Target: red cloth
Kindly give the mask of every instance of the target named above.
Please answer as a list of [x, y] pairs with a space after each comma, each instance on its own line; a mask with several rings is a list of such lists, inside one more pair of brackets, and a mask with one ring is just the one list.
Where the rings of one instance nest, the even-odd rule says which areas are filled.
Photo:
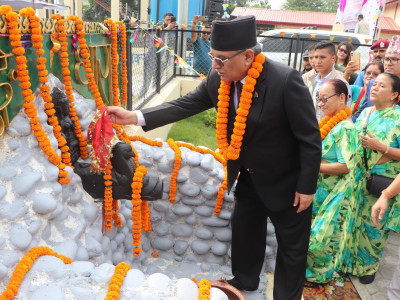
[[109, 115], [106, 112], [109, 107], [104, 107], [98, 112], [97, 112], [94, 118], [90, 124], [88, 130], [88, 144], [92, 147], [91, 156], [92, 160], [91, 167], [92, 171], [99, 173], [104, 173], [107, 168], [111, 157], [111, 153], [112, 147], [113, 142], [116, 138]]

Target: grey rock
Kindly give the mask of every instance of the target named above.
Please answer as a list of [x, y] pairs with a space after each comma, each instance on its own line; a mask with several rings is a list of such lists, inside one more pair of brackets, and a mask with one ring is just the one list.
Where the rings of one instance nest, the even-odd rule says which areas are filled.
[[226, 254], [228, 250], [227, 244], [217, 241], [212, 245], [211, 250], [211, 252], [216, 255], [221, 256]]
[[205, 184], [201, 189], [201, 193], [206, 199], [210, 199], [215, 200], [218, 192], [218, 188], [212, 185], [208, 184]]
[[197, 223], [198, 223], [198, 217], [195, 215], [192, 215], [188, 216], [185, 220], [185, 222], [189, 225], [193, 225]]
[[201, 154], [197, 152], [191, 152], [191, 153], [187, 155], [187, 164], [191, 166], [199, 166], [201, 161]]
[[84, 207], [83, 213], [85, 218], [88, 222], [90, 224], [91, 224], [97, 219], [98, 213], [98, 207], [97, 205], [93, 203], [94, 204], [86, 204]]
[[175, 153], [172, 149], [168, 147], [169, 148], [165, 148], [166, 157], [169, 164], [173, 164], [175, 161]]
[[177, 224], [172, 227], [172, 234], [176, 237], [185, 237], [187, 238], [191, 236], [193, 232], [193, 231], [192, 227], [186, 224]]
[[169, 193], [170, 189], [170, 179], [171, 178], [167, 177], [163, 179], [163, 192], [165, 193]]
[[145, 158], [139, 156], [139, 164], [142, 165], [143, 165], [147, 167], [151, 167], [153, 165], [151, 161]]
[[210, 272], [211, 270], [211, 268], [209, 264], [204, 263], [203, 262], [200, 266], [202, 272]]
[[47, 182], [57, 182], [58, 180], [58, 176], [59, 170], [57, 166], [51, 164], [47, 167], [45, 172], [44, 173], [44, 177]]
[[278, 245], [277, 241], [275, 237], [276, 236], [267, 235], [267, 240], [266, 238], [267, 245], [274, 247], [277, 247]]
[[182, 198], [182, 203], [186, 205], [189, 205], [196, 206], [200, 205], [205, 201], [200, 198], [201, 197], [194, 198], [193, 198], [186, 197]]
[[202, 218], [201, 221], [202, 224], [207, 226], [218, 227], [224, 227], [228, 226], [229, 222], [228, 220], [224, 220], [219, 218], [215, 216], [211, 216], [213, 217], [206, 218]]
[[161, 224], [157, 224], [154, 228], [154, 231], [160, 236], [164, 236], [169, 232], [169, 228], [168, 224], [164, 223], [159, 223]]
[[173, 169], [173, 165], [167, 164], [160, 162], [158, 165], [158, 171], [159, 171], [163, 173], [172, 173]]
[[12, 137], [18, 137], [18, 135], [19, 135], [17, 130], [13, 128], [10, 127], [6, 128], [6, 130], [7, 134], [11, 136]]
[[152, 211], [150, 217], [152, 223], [156, 223], [162, 220], [162, 216], [156, 211]]
[[2, 264], [0, 264], [0, 280], [1, 280], [8, 274], [8, 270], [7, 267]]
[[17, 174], [16, 168], [6, 167], [2, 166], [4, 167], [0, 167], [0, 179], [6, 181], [13, 179]]
[[151, 242], [151, 244], [155, 249], [166, 251], [170, 249], [174, 246], [174, 242], [172, 239], [164, 237], [156, 237], [158, 238], [154, 238]]
[[104, 284], [108, 284], [114, 272], [115, 268], [116, 267], [111, 264], [107, 263], [104, 263], [102, 264], [93, 270], [91, 278], [93, 279], [93, 281], [99, 284], [106, 283]]
[[100, 256], [103, 252], [102, 251], [102, 247], [101, 245], [96, 239], [89, 235], [89, 236], [86, 237], [86, 247], [89, 258], [96, 257]]
[[267, 227], [267, 234], [270, 235], [275, 234], [275, 229], [272, 223], [268, 222]]
[[195, 167], [190, 169], [189, 177], [192, 182], [198, 184], [202, 185], [206, 183], [208, 181], [209, 175], [204, 170], [199, 167]]
[[[149, 275], [153, 274], [160, 273], [162, 272], [161, 268], [160, 268], [157, 266], [153, 264], [149, 266], [146, 270], [146, 274]], [[154, 298], [150, 298], [148, 299], [152, 299]]]
[[159, 161], [165, 156], [165, 152], [161, 150], [157, 150], [159, 151], [155, 151], [153, 154], [153, 158], [155, 161]]
[[89, 277], [93, 271], [95, 267], [93, 263], [88, 261], [75, 261], [71, 264], [72, 270], [75, 276], [80, 276]]
[[132, 269], [127, 272], [127, 273], [122, 286], [122, 289], [125, 289], [129, 287], [130, 289], [134, 289], [135, 288], [140, 287], [145, 279], [145, 275], [140, 270], [136, 269]]
[[0, 250], [0, 263], [7, 267], [8, 268], [14, 267], [21, 258], [18, 255], [14, 250]]
[[35, 235], [38, 231], [40, 228], [42, 224], [42, 221], [38, 220], [34, 221], [33, 221], [29, 224], [28, 231], [31, 235]]
[[225, 263], [224, 257], [222, 256], [217, 256], [212, 253], [211, 253], [207, 256], [206, 261], [207, 262], [211, 264], [216, 264], [221, 265]]
[[165, 211], [169, 210], [169, 204], [166, 202], [160, 201], [156, 201], [158, 202], [155, 202], [153, 206], [155, 210], [157, 210], [159, 212], [167, 212]]
[[266, 246], [265, 255], [268, 256], [272, 256], [274, 253], [274, 251], [272, 247], [268, 245]]
[[3, 249], [6, 243], [6, 242], [5, 238], [1, 237], [0, 238], [0, 249]]
[[214, 167], [215, 158], [210, 154], [205, 154], [202, 159], [200, 165], [204, 170], [208, 171], [212, 171]]
[[188, 196], [193, 197], [198, 196], [200, 193], [200, 187], [192, 183], [186, 183], [181, 186], [179, 186], [179, 192], [181, 192], [184, 196]]
[[26, 195], [28, 192], [33, 191], [41, 179], [41, 173], [36, 171], [26, 171], [16, 176], [14, 180], [12, 182], [13, 189], [16, 194], [22, 195]]
[[232, 235], [231, 229], [229, 228], [218, 228], [214, 230], [214, 234], [217, 239], [222, 242], [227, 242], [231, 241]]
[[68, 257], [72, 259], [73, 260], [75, 260], [78, 249], [78, 246], [76, 242], [72, 240], [67, 240], [57, 245], [54, 249], [54, 251], [58, 253]]
[[20, 136], [27, 136], [31, 134], [31, 127], [27, 118], [22, 117], [18, 115], [16, 115], [10, 125], [10, 128], [12, 128], [17, 131], [17, 135]]
[[50, 195], [52, 194], [39, 193], [35, 193], [37, 194], [34, 194], [30, 197], [33, 201], [32, 208], [36, 214], [46, 214], [51, 213], [55, 211], [57, 207], [57, 202], [55, 198]]
[[102, 248], [104, 253], [108, 253], [107, 252], [110, 248], [110, 238], [106, 236], [104, 236], [101, 242]]
[[[3, 219], [7, 219], [11, 221], [13, 221], [21, 217], [25, 216], [28, 212], [29, 209], [27, 205], [25, 200], [18, 197], [11, 202], [6, 202], [1, 206], [0, 207], [0, 218]], [[1, 189], [0, 192], [1, 194]]]
[[205, 254], [210, 250], [210, 246], [208, 242], [201, 240], [195, 240], [191, 243], [191, 247], [193, 251], [197, 254], [201, 255]]
[[176, 179], [177, 183], [183, 183], [187, 181], [188, 179], [188, 177], [184, 174], [182, 172], [178, 172], [177, 181]]
[[222, 168], [218, 170], [218, 173], [217, 177], [221, 182], [225, 177], [225, 172], [223, 168]]
[[165, 220], [170, 223], [175, 223], [179, 218], [178, 216], [173, 213], [169, 212], [167, 212], [165, 216]]
[[220, 218], [226, 220], [230, 220], [231, 218], [231, 214], [232, 214], [230, 210], [223, 209], [225, 210], [221, 210], [219, 217]]
[[224, 200], [224, 202], [233, 203], [234, 201], [234, 190], [233, 188], [229, 194], [227, 193], [225, 193]]
[[188, 247], [188, 242], [183, 240], [177, 240], [174, 245], [174, 252], [178, 255], [183, 255], [186, 251]]
[[10, 236], [10, 241], [14, 247], [15, 247], [19, 250], [25, 250], [31, 242], [32, 240], [32, 236], [25, 227], [24, 228], [21, 224], [15, 223], [13, 224], [12, 224], [9, 232]]
[[190, 253], [186, 255], [184, 259], [185, 261], [197, 263], [198, 261], [198, 257], [194, 254]]
[[195, 236], [201, 239], [205, 240], [209, 240], [213, 237], [213, 233], [209, 229], [201, 227], [202, 228], [198, 228], [195, 232]]
[[78, 286], [72, 286], [71, 285], [70, 290], [73, 294], [73, 299], [83, 299], [90, 300], [94, 299], [93, 291], [90, 290], [90, 289]]
[[205, 206], [200, 206], [196, 208], [195, 209], [195, 213], [196, 213], [201, 216], [204, 217], [210, 217], [213, 213], [213, 209], [211, 207]]
[[193, 213], [193, 209], [185, 205], [176, 205], [178, 206], [174, 206], [173, 211], [176, 215], [181, 216], [185, 216], [189, 215]]
[[41, 300], [46, 299], [59, 300], [63, 300], [64, 296], [62, 291], [60, 287], [53, 285], [45, 285], [41, 286], [36, 290], [33, 293], [29, 298], [29, 300]]
[[68, 203], [74, 205], [74, 204], [78, 204], [82, 199], [82, 192], [80, 191], [76, 191], [74, 192], [70, 195], [70, 199], [69, 199]]

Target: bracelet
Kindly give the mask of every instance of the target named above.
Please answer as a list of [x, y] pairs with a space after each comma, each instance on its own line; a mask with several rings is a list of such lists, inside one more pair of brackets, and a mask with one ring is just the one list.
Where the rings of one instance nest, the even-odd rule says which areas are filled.
[[390, 148], [388, 144], [386, 149], [387, 150], [383, 153], [386, 154], [389, 152], [389, 148]]
[[390, 199], [394, 197], [394, 196], [391, 192], [386, 189], [385, 189], [380, 192], [384, 195], [385, 195]]

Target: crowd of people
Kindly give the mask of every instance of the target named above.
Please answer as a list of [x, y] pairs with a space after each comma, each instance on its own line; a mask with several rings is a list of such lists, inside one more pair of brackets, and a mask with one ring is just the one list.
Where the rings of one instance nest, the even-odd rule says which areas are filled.
[[[367, 186], [373, 174], [394, 179], [400, 172], [400, 110], [398, 103], [400, 88], [400, 40], [394, 36], [392, 42], [380, 40], [373, 44], [374, 58], [360, 73], [357, 63], [348, 59], [353, 47], [350, 43], [340, 43], [337, 48], [332, 42], [325, 41], [314, 44], [307, 50], [303, 73], [264, 57], [257, 42], [255, 20], [252, 15], [228, 21], [213, 21], [209, 56], [212, 68], [196, 90], [175, 100], [153, 107], [135, 111], [127, 111], [120, 107], [110, 107], [108, 111], [112, 122], [123, 125], [130, 124], [142, 126], [145, 131], [183, 119], [213, 107], [217, 109], [217, 137], [219, 149], [227, 160], [228, 193], [236, 180], [235, 207], [232, 216], [232, 278], [227, 282], [241, 290], [257, 290], [265, 254], [267, 217], [274, 223], [278, 245], [274, 285], [274, 299], [301, 299], [303, 287], [326, 283], [333, 279], [340, 280], [345, 273], [360, 277], [360, 282], [366, 284], [373, 282], [390, 229], [400, 232], [400, 203], [396, 197], [400, 189], [400, 178], [382, 192], [382, 196], [370, 193]], [[390, 293], [400, 293], [398, 279], [394, 278]], [[193, 42], [210, 37], [206, 34], [200, 38], [192, 36]]]

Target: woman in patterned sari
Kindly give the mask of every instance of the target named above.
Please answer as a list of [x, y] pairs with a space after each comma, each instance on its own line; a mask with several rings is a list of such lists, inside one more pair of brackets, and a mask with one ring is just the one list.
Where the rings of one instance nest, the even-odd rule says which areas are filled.
[[[389, 73], [381, 73], [376, 79], [372, 86], [370, 99], [375, 105], [366, 109], [361, 113], [356, 123], [356, 128], [359, 135], [360, 133], [361, 146], [366, 149], [368, 168], [371, 174], [378, 174], [393, 178], [400, 172], [400, 108], [397, 106], [400, 89], [400, 80], [396, 75]], [[382, 220], [382, 225], [375, 229], [371, 215], [371, 209], [378, 198], [370, 194], [366, 189], [366, 179], [368, 174], [364, 173], [362, 189], [362, 198], [359, 216], [357, 222], [357, 235], [357, 251], [354, 261], [354, 267], [351, 273], [356, 276], [360, 277], [360, 283], [367, 284], [373, 282], [388, 236], [390, 230], [400, 232], [400, 205], [399, 201], [393, 201], [389, 202], [389, 207]], [[369, 114], [366, 136], [362, 135], [364, 122]], [[363, 149], [360, 146], [360, 156], [364, 157]]]
[[319, 123], [321, 129], [322, 147], [322, 157], [317, 190], [313, 200], [313, 215], [307, 263], [306, 280], [305, 287], [312, 287], [320, 283], [326, 283], [333, 279], [338, 278], [343, 265], [347, 259], [343, 254], [348, 255], [348, 251], [353, 245], [352, 238], [348, 233], [353, 232], [355, 228], [354, 215], [359, 203], [360, 191], [356, 183], [361, 179], [361, 171], [356, 149], [358, 142], [358, 136], [354, 125], [350, 117], [351, 109], [346, 104], [348, 93], [346, 84], [338, 79], [332, 79], [325, 82], [320, 88], [317, 100], [325, 116]]

